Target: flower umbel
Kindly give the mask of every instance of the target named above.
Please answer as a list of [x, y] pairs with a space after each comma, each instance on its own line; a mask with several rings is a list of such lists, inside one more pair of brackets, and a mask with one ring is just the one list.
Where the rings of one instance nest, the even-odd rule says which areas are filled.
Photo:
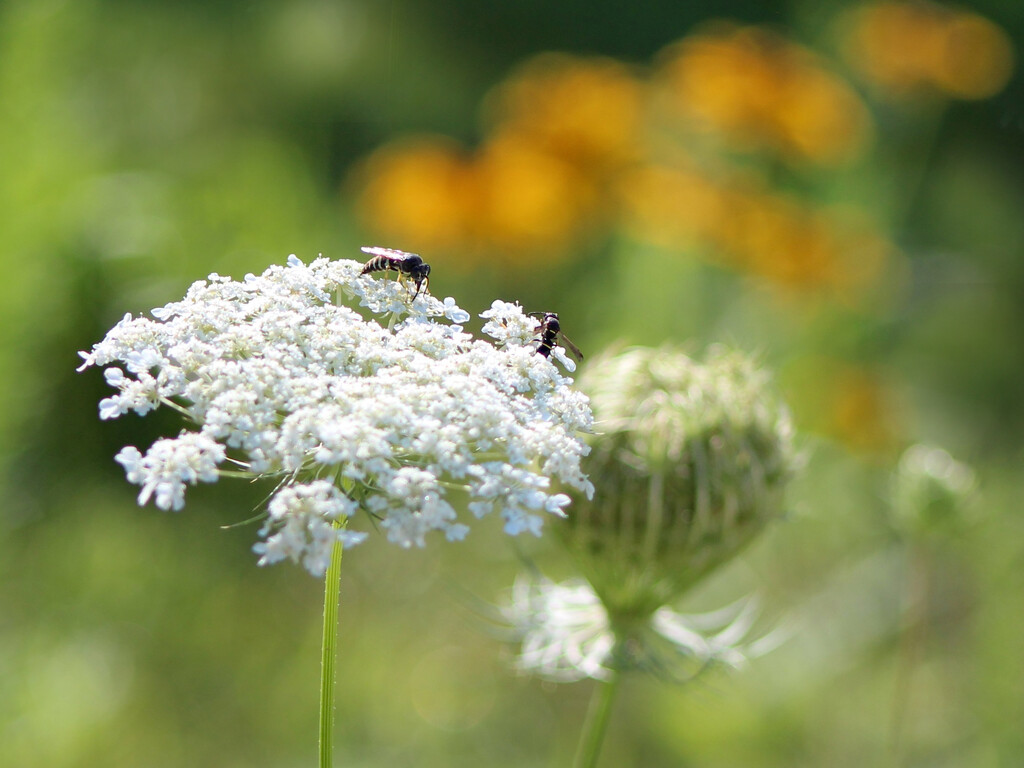
[[556, 680], [613, 679], [617, 672], [640, 669], [674, 681], [686, 680], [713, 663], [738, 666], [748, 657], [764, 652], [769, 638], [748, 639], [757, 612], [751, 599], [709, 614], [679, 614], [671, 605], [710, 571], [731, 558], [782, 511], [782, 491], [794, 468], [791, 421], [783, 404], [769, 391], [767, 374], [739, 353], [714, 348], [703, 361], [694, 360], [669, 345], [658, 349], [636, 348], [595, 360], [581, 376], [581, 387], [591, 395], [595, 418], [592, 455], [583, 463], [596, 484], [593, 499], [579, 499], [570, 517], [558, 526], [586, 581], [574, 580], [560, 584], [534, 579], [519, 583], [503, 613], [522, 645], [519, 667]]
[[683, 614], [667, 606], [658, 609], [643, 626], [639, 626], [628, 642], [621, 642], [612, 627], [604, 605], [588, 583], [579, 579], [556, 584], [543, 578], [518, 578], [513, 588], [510, 601], [502, 608], [502, 614], [522, 645], [516, 664], [519, 668], [551, 680], [569, 682], [588, 678], [607, 680], [619, 671], [642, 670], [676, 682], [684, 682], [712, 665], [738, 667], [773, 647], [777, 639], [774, 633], [754, 638], [748, 636], [757, 616], [756, 601], [752, 599], [740, 601], [716, 611], [696, 614]]
[[768, 374], [744, 354], [714, 347], [701, 362], [670, 346], [659, 348], [636, 348], [596, 360], [581, 378], [581, 388], [592, 396], [598, 436], [586, 467], [597, 485], [593, 501], [582, 500], [564, 527], [570, 549], [577, 554], [584, 574], [614, 616], [642, 618], [681, 595], [707, 573], [733, 556], [782, 511], [782, 492], [794, 468], [793, 429], [787, 409], [770, 390]]
[[[318, 576], [324, 573], [335, 540], [352, 546], [367, 534], [345, 530], [345, 522], [361, 509], [377, 520], [390, 541], [404, 547], [424, 545], [427, 533], [440, 530], [450, 541], [463, 538], [468, 531], [455, 506], [464, 502], [476, 517], [499, 511], [508, 533], [539, 532], [543, 513], [561, 515], [569, 497], [551, 490], [552, 479], [587, 494], [593, 490], [579, 467], [587, 448], [575, 434], [592, 426], [588, 401], [554, 365], [528, 346], [475, 340], [457, 324], [470, 318], [450, 297], [442, 302], [423, 292], [410, 301], [411, 289], [393, 280], [360, 275], [360, 262], [319, 258], [307, 266], [293, 255], [287, 263], [238, 282], [215, 274], [194, 284], [182, 300], [153, 311], [153, 318], [125, 316], [84, 358], [83, 366], [106, 366], [105, 379], [117, 392], [100, 403], [100, 418], [111, 419], [131, 411], [143, 415], [163, 404], [182, 412], [188, 425], [175, 437], [158, 440], [145, 453], [130, 445], [117, 455], [130, 481], [140, 486], [139, 500], [170, 511], [183, 508], [186, 487], [227, 475], [277, 480], [256, 550], [263, 565], [290, 558]], [[490, 324], [508, 329], [524, 324], [521, 307], [497, 301], [487, 315]]]

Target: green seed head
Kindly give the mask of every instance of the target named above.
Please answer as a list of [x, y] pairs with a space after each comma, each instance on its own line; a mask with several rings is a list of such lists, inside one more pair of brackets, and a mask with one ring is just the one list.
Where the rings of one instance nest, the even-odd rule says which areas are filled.
[[745, 355], [716, 347], [699, 363], [672, 346], [632, 349], [598, 359], [581, 376], [580, 387], [591, 397], [596, 431], [586, 469], [595, 487], [593, 501], [577, 500], [564, 529], [571, 550], [577, 554], [583, 571], [620, 629], [634, 621], [641, 625], [654, 610], [678, 597], [704, 575], [734, 555], [782, 510], [782, 491], [793, 470], [792, 425], [786, 408], [768, 389], [768, 375]]

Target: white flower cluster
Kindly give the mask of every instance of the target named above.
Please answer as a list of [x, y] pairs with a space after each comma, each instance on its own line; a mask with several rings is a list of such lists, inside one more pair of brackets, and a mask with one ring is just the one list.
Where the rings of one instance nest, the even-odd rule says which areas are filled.
[[[521, 346], [529, 343], [536, 338], [537, 323], [529, 316], [523, 315], [518, 305], [495, 299], [490, 310], [481, 313], [481, 317], [488, 320], [481, 330], [503, 344]], [[564, 348], [555, 346], [550, 355], [570, 372], [575, 371], [576, 363], [566, 355]]]
[[[84, 358], [82, 367], [111, 365], [104, 377], [117, 392], [100, 403], [100, 418], [111, 419], [132, 411], [142, 415], [163, 404], [179, 410], [191, 424], [176, 437], [157, 441], [144, 453], [129, 445], [117, 455], [130, 481], [140, 486], [139, 503], [177, 510], [183, 506], [186, 485], [215, 481], [220, 475], [267, 476], [279, 481], [257, 547], [261, 565], [291, 558], [318, 576], [325, 571], [334, 540], [353, 545], [367, 535], [345, 530], [345, 522], [360, 508], [378, 521], [390, 541], [405, 547], [424, 545], [427, 532], [439, 530], [454, 541], [469, 532], [453, 505], [461, 503], [476, 517], [499, 511], [510, 534], [539, 531], [543, 512], [561, 515], [570, 498], [552, 489], [552, 479], [590, 495], [592, 487], [579, 468], [587, 449], [576, 434], [591, 429], [592, 417], [587, 400], [555, 366], [528, 344], [536, 324], [516, 305], [496, 301], [487, 313], [485, 330], [501, 344], [474, 339], [460, 326], [471, 317], [450, 298], [441, 301], [423, 292], [410, 302], [411, 289], [397, 280], [360, 274], [360, 262], [319, 258], [308, 266], [292, 255], [287, 264], [237, 282], [215, 274], [192, 285], [184, 299], [152, 312], [153, 318], [125, 316]], [[389, 320], [385, 326], [340, 302], [345, 301]]]
[[695, 614], [680, 613], [667, 606], [661, 606], [649, 618], [645, 625], [633, 627], [628, 637], [618, 636], [599, 597], [587, 582], [578, 579], [556, 584], [543, 578], [527, 577], [516, 580], [509, 603], [501, 611], [521, 645], [516, 664], [519, 669], [554, 681], [569, 682], [587, 678], [610, 679], [615, 671], [642, 669], [675, 682], [684, 682], [712, 666], [740, 667], [750, 659], [772, 650], [783, 638], [784, 630], [778, 630], [751, 641], [747, 638], [757, 615], [757, 605], [753, 599], [739, 601], [717, 611]]

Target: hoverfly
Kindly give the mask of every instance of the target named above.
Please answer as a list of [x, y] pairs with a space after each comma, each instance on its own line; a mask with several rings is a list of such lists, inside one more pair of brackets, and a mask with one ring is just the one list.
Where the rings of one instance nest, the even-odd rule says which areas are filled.
[[399, 280], [404, 276], [409, 276], [415, 282], [416, 290], [413, 296], [414, 301], [421, 289], [427, 287], [431, 268], [419, 255], [395, 249], [379, 247], [361, 247], [362, 251], [374, 256], [364, 264], [361, 275], [367, 274], [372, 272], [390, 270], [399, 272]]
[[537, 353], [548, 358], [559, 340], [576, 360], [582, 362], [583, 354], [561, 330], [558, 313], [548, 312], [527, 313], [531, 316], [543, 316], [537, 328], [538, 336], [536, 340], [538, 344]]

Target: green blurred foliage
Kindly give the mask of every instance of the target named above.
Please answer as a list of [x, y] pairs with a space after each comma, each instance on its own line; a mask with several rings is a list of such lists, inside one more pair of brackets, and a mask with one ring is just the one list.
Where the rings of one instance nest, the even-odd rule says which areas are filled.
[[[255, 568], [253, 527], [220, 528], [251, 516], [268, 489], [222, 484], [193, 491], [181, 515], [139, 509], [112, 456], [122, 444], [145, 445], [174, 426], [169, 416], [99, 423], [95, 406], [106, 390], [98, 372], [75, 375], [76, 356], [126, 312], [140, 312], [178, 298], [189, 283], [214, 271], [239, 277], [295, 254], [353, 258], [374, 235], [359, 228], [351, 173], [368, 153], [397, 136], [428, 133], [479, 142], [484, 96], [528, 56], [546, 50], [610, 56], [638, 66], [709, 18], [708, 8], [676, 3], [506, 3], [451, 0], [172, 3], [101, 0], [5, 0], [0, 9], [0, 444], [0, 766], [307, 766], [315, 759], [321, 587], [297, 567]], [[435, 269], [430, 288], [477, 313], [498, 297], [561, 313], [566, 331], [588, 353], [621, 339], [633, 343], [726, 341], [760, 353], [773, 368], [805, 434], [808, 463], [792, 494], [792, 515], [693, 598], [697, 607], [759, 590], [768, 616], [793, 617], [793, 640], [737, 675], [715, 675], [683, 689], [630, 679], [617, 708], [602, 764], [624, 766], [1019, 765], [1024, 758], [1024, 518], [1020, 515], [1024, 366], [1024, 223], [1022, 78], [1018, 70], [1001, 94], [978, 101], [925, 101], [909, 109], [883, 100], [850, 75], [875, 117], [875, 144], [865, 160], [830, 173], [806, 174], [773, 165], [770, 184], [821, 203], [848, 202], [868, 210], [902, 252], [856, 304], [800, 291], [780, 293], [766, 278], [606, 228], [571, 252], [521, 268], [494, 254], [475, 270]], [[588, 685], [555, 686], [515, 677], [478, 601], [497, 599], [512, 582], [523, 548], [556, 575], [563, 557], [541, 540], [508, 544], [496, 526], [484, 525], [463, 544], [404, 553], [376, 540], [348, 554], [343, 569], [337, 734], [339, 765], [566, 765], [586, 709]], [[910, 542], [889, 525], [888, 487], [900, 448], [919, 440], [941, 445], [977, 471], [980, 495], [971, 522], [952, 535]], [[786, 38], [832, 53], [833, 20], [844, 5], [727, 3], [713, 12], [745, 24], [769, 23]], [[1020, 56], [1024, 16], [1017, 5], [991, 1], [970, 6], [1006, 31]]]

